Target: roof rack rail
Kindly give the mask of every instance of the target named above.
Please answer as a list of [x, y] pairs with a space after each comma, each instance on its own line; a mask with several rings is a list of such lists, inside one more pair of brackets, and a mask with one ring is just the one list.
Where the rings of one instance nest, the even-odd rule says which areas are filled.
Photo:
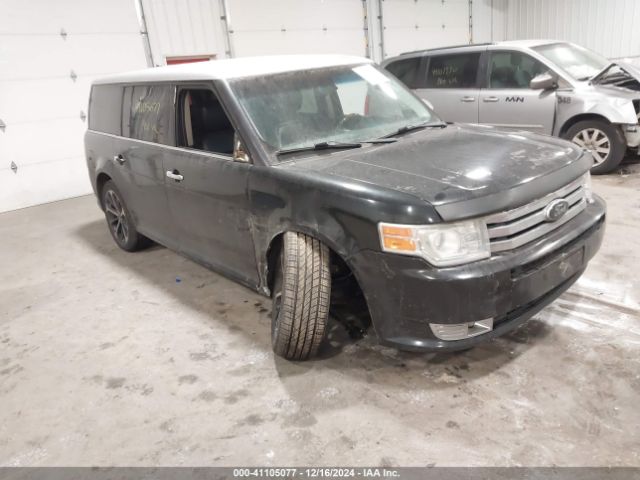
[[443, 50], [459, 48], [472, 47], [485, 46], [494, 45], [494, 42], [485, 42], [487, 43], [464, 44], [450, 46], [433, 48], [429, 49], [423, 49], [412, 51], [403, 52], [399, 55], [405, 55], [425, 52], [429, 52]]

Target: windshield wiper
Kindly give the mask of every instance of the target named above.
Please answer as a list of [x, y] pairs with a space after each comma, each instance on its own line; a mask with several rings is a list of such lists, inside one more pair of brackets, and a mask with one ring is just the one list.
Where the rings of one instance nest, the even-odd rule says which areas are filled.
[[432, 127], [444, 128], [448, 125], [443, 122], [438, 122], [430, 123], [428, 122], [426, 123], [407, 125], [399, 128], [395, 131], [380, 138], [385, 139], [417, 130]]
[[311, 145], [305, 146], [286, 149], [276, 150], [276, 155], [308, 151], [315, 151], [333, 149], [346, 149], [359, 148], [363, 145], [360, 143], [352, 143], [330, 142], [322, 142]]

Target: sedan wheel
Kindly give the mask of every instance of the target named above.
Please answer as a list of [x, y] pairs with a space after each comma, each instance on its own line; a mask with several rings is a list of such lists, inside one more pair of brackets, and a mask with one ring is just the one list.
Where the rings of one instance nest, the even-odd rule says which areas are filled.
[[596, 128], [588, 128], [578, 132], [573, 138], [572, 141], [576, 144], [591, 151], [594, 159], [594, 166], [597, 166], [606, 161], [611, 152], [611, 143], [609, 137], [602, 131]]
[[627, 148], [626, 141], [622, 130], [619, 125], [614, 125], [603, 119], [595, 119], [595, 118], [577, 122], [568, 128], [562, 135], [563, 138], [570, 141], [579, 146], [590, 151], [592, 155], [593, 163], [591, 167], [591, 173], [596, 174], [600, 174], [607, 173], [615, 169], [619, 165], [623, 158]]

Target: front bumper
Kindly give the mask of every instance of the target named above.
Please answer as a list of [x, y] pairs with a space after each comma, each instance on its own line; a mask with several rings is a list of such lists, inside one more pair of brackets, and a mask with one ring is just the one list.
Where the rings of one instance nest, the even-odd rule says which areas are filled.
[[[353, 257], [351, 262], [367, 301], [374, 328], [381, 343], [405, 350], [432, 351], [465, 349], [513, 330], [538, 312], [567, 289], [577, 280], [599, 248], [604, 234], [606, 208], [603, 200], [594, 195], [595, 201], [576, 217], [548, 235], [512, 251], [494, 255], [488, 259], [457, 267], [435, 268], [419, 258], [371, 251], [361, 251]], [[493, 330], [477, 336], [458, 340], [446, 341], [435, 337], [429, 324], [457, 324], [482, 320], [493, 317]]]

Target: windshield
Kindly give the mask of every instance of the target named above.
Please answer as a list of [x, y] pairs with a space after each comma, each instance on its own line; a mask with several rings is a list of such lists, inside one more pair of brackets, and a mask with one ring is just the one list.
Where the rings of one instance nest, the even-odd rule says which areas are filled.
[[262, 140], [277, 150], [286, 150], [327, 142], [363, 142], [394, 133], [401, 127], [439, 121], [423, 102], [412, 94], [398, 81], [369, 64], [364, 65], [333, 67], [232, 80], [229, 84], [239, 102], [254, 125]]
[[534, 50], [538, 52], [563, 70], [573, 78], [581, 81], [590, 79], [606, 67], [610, 62], [605, 58], [589, 50], [579, 46], [567, 43], [558, 43], [534, 47]]

